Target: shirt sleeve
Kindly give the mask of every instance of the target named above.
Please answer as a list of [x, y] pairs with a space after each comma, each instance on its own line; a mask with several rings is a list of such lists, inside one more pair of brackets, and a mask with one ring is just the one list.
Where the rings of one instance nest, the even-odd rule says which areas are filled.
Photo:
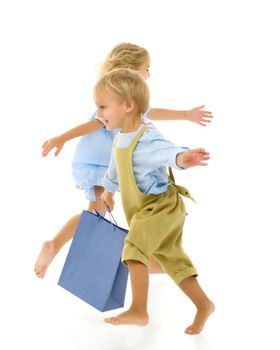
[[117, 191], [119, 186], [116, 168], [115, 160], [113, 152], [111, 153], [111, 157], [108, 169], [103, 179], [103, 184], [105, 189], [109, 192], [115, 192]]
[[177, 155], [184, 152], [188, 151], [190, 149], [187, 147], [179, 147], [175, 145], [170, 141], [166, 139], [155, 129], [151, 129], [146, 132], [146, 134], [150, 134], [148, 137], [150, 138], [149, 147], [147, 147], [148, 154], [146, 156], [149, 163], [152, 168], [159, 168], [163, 166], [170, 167], [180, 170], [185, 169], [178, 166], [176, 162]]
[[91, 121], [96, 120], [100, 121], [103, 125], [104, 129], [105, 127], [105, 125], [103, 121], [96, 113], [97, 112], [95, 112], [91, 114], [88, 120]]

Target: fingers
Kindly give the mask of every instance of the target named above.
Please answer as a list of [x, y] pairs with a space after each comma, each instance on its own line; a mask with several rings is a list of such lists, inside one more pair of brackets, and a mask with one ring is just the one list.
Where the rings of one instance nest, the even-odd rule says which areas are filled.
[[203, 153], [203, 154], [207, 153], [204, 148], [198, 148], [190, 150], [190, 152], [195, 153]]
[[202, 109], [206, 106], [205, 105], [201, 105], [194, 108], [195, 109]]
[[208, 116], [212, 116], [212, 112], [210, 111], [206, 111], [204, 110], [200, 112], [204, 113], [202, 114]]
[[62, 148], [58, 149], [58, 147], [55, 152], [55, 156], [56, 156], [60, 153], [61, 149]]
[[44, 157], [47, 156], [48, 153], [47, 148], [48, 147], [44, 147], [42, 153], [43, 158]]
[[43, 148], [42, 155], [44, 157], [46, 157], [52, 148], [51, 148], [47, 145]]

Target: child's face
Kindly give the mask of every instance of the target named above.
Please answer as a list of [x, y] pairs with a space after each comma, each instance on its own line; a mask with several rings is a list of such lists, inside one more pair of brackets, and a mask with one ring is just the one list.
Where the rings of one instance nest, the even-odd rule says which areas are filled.
[[111, 130], [115, 129], [122, 128], [123, 123], [126, 116], [127, 109], [126, 106], [126, 102], [121, 100], [119, 97], [113, 94], [106, 94], [99, 96], [96, 100], [97, 110], [97, 114], [102, 120], [105, 125], [106, 129]]
[[150, 76], [149, 68], [150, 66], [150, 59], [148, 58], [144, 63], [140, 65], [140, 66], [137, 70], [137, 71], [146, 81]]

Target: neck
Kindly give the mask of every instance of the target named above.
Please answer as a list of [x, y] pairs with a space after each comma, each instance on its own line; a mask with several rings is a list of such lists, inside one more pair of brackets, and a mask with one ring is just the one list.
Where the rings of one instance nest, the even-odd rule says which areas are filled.
[[127, 133], [136, 131], [142, 123], [142, 121], [141, 116], [140, 118], [139, 115], [135, 117], [131, 116], [129, 118], [125, 118], [125, 119], [121, 128], [122, 133]]

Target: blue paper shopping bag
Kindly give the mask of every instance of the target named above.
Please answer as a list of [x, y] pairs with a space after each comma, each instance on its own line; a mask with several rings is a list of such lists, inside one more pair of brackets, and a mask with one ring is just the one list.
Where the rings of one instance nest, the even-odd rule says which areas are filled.
[[58, 284], [65, 289], [102, 312], [122, 307], [123, 308], [128, 275], [128, 270], [126, 266], [121, 263], [121, 256], [125, 238], [128, 231], [119, 227], [106, 219], [97, 213], [83, 211], [61, 274]]

